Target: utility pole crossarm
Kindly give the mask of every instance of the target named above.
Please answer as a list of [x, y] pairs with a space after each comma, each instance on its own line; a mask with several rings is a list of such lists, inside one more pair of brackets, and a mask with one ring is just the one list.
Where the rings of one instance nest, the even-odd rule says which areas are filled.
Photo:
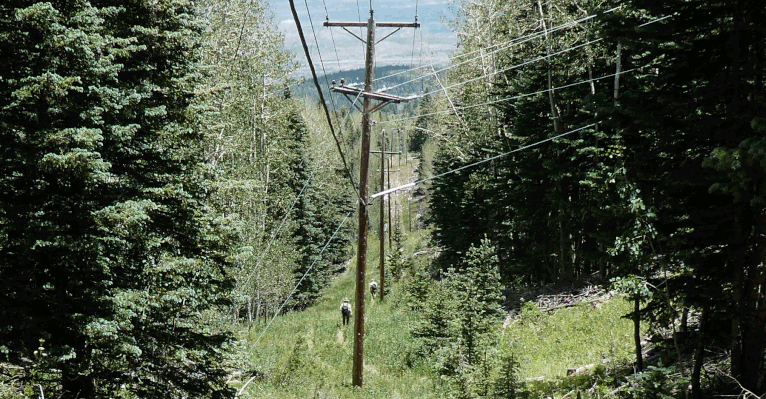
[[[375, 22], [375, 27], [382, 27], [405, 28], [420, 28], [420, 23], [416, 22], [412, 23], [400, 22]], [[369, 23], [365, 22], [335, 22], [327, 21], [323, 23], [323, 26], [328, 27], [367, 27]]]
[[384, 93], [382, 92], [367, 92], [355, 86], [337, 86], [331, 88], [331, 91], [343, 94], [356, 96], [361, 93], [361, 97], [367, 97], [376, 100], [395, 103], [408, 102], [418, 97], [416, 96], [402, 97]]

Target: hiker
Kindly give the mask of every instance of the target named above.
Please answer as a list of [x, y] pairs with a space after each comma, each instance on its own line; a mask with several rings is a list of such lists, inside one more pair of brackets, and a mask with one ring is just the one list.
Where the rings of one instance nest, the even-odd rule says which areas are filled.
[[373, 299], [375, 298], [378, 287], [378, 285], [374, 279], [373, 279], [371, 283], [370, 284], [370, 291]]
[[342, 315], [343, 325], [347, 325], [349, 322], [352, 312], [351, 306], [348, 298], [346, 297], [340, 307], [341, 313]]

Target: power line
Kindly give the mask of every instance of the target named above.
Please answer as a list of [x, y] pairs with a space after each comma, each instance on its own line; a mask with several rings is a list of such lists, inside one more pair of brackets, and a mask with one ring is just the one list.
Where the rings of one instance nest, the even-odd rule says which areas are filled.
[[[266, 247], [252, 269], [245, 282], [246, 283], [240, 285], [244, 287], [247, 286], [262, 262], [281, 229], [305, 190], [313, 179], [314, 175], [319, 168], [314, 168], [306, 182], [287, 211], [278, 227], [273, 233]], [[350, 111], [339, 124], [342, 126], [351, 114]], [[356, 103], [361, 93], [361, 91], [354, 99], [352, 106]], [[329, 145], [323, 152], [324, 155], [329, 149]]]
[[[411, 56], [410, 71], [414, 70], [413, 69], [414, 61], [415, 41], [416, 43], [417, 30], [414, 30], [413, 33]], [[418, 0], [416, 0], [415, 11], [415, 21], [417, 24], [418, 20]]]
[[[543, 60], [558, 55], [574, 50], [578, 48], [602, 41], [605, 39], [599, 38], [574, 46], [558, 51], [558, 52], [539, 57], [535, 59], [511, 66], [505, 69], [486, 74], [444, 87], [423, 94], [422, 96], [429, 95], [443, 91], [456, 87], [497, 74], [502, 73]], [[456, 109], [465, 109], [477, 107], [483, 105], [488, 105], [526, 96], [525, 94], [504, 99], [496, 100], [478, 105], [463, 107], [456, 107]], [[418, 118], [418, 117], [450, 112], [447, 110], [433, 113], [381, 122], [382, 123], [390, 123]], [[642, 27], [673, 17], [671, 16], [665, 16], [653, 20], [637, 26]], [[547, 92], [555, 88], [533, 93], [528, 95], [538, 94], [542, 92]], [[564, 86], [558, 88], [564, 88], [576, 85], [576, 84]], [[598, 79], [592, 79], [584, 82], [588, 83]], [[628, 71], [622, 73], [630, 72], [641, 68], [637, 68]], [[615, 77], [615, 74], [610, 75]]]
[[[361, 201], [361, 197], [357, 189], [351, 173], [342, 150], [340, 142], [336, 134], [329, 111], [323, 93], [319, 84], [315, 69], [311, 60], [308, 46], [305, 39], [297, 12], [294, 5], [294, 0], [289, 0], [292, 12], [305, 54], [307, 58], [307, 62], [310, 68], [313, 78], [316, 87], [327, 119], [328, 124], [342, 160], [353, 190]], [[316, 40], [315, 32], [312, 23], [312, 31]], [[319, 53], [318, 40], [317, 42], [317, 50]], [[320, 61], [321, 59], [321, 52], [320, 54]], [[325, 72], [325, 78], [327, 78]]]
[[428, 181], [437, 179], [450, 174], [488, 162], [507, 156], [516, 152], [522, 151], [539, 145], [568, 135], [577, 132], [581, 131], [590, 127], [595, 127], [598, 123], [593, 123], [588, 125], [536, 142], [496, 156], [482, 160], [447, 171], [437, 175], [419, 180], [373, 194], [369, 197], [372, 199], [406, 188], [413, 187], [418, 184]]
[[316, 263], [316, 262], [320, 260], [322, 255], [332, 241], [353, 212], [354, 211], [349, 211], [346, 215], [322, 249], [310, 266], [306, 271], [280, 307], [268, 324], [261, 333], [258, 338], [252, 346], [251, 349], [255, 347], [277, 317], [305, 278], [312, 269]]
[[[524, 66], [530, 63], [539, 61], [543, 59], [558, 55], [587, 45], [599, 42], [605, 39], [602, 38], [592, 40], [582, 44], [564, 49], [555, 53], [549, 54], [534, 60], [510, 67], [504, 70], [496, 72], [494, 73], [502, 73], [519, 67]], [[661, 17], [639, 25], [636, 27], [643, 27], [672, 17], [672, 14], [667, 16]], [[490, 75], [480, 76], [480, 77], [456, 84], [452, 86], [448, 87], [449, 88], [457, 86], [468, 83], [475, 80], [485, 77]], [[620, 7], [616, 7], [608, 11], [612, 11]]]
[[[312, 172], [296, 197], [277, 228], [273, 233], [266, 247], [259, 258], [245, 282], [242, 286], [244, 287], [248, 285], [254, 274], [265, 257], [266, 253], [268, 252], [276, 237], [285, 223], [295, 206], [302, 196], [305, 190], [313, 179], [315, 174], [319, 168], [313, 168]], [[351, 113], [349, 112], [341, 122], [341, 126], [347, 119]], [[353, 104], [355, 104], [361, 94], [361, 92], [354, 100]], [[329, 145], [323, 152], [324, 155], [329, 149]]]
[[567, 48], [551, 54], [549, 54], [518, 64], [496, 71], [476, 77], [435, 90], [422, 94], [425, 95], [429, 95], [443, 91], [470, 83], [487, 77], [506, 72], [553, 57], [588, 45], [602, 41], [604, 39], [596, 39]]
[[[335, 53], [339, 71], [341, 78], [343, 78], [343, 71], [339, 58], [338, 51], [332, 30], [330, 30], [331, 37], [333, 45], [333, 48]], [[326, 16], [326, 20], [329, 21], [329, 13], [326, 5], [326, 1], [324, 0], [323, 0], [323, 3], [325, 11]], [[319, 52], [318, 44], [317, 48]], [[307, 9], [308, 11], [308, 7], [307, 5]], [[313, 26], [312, 24], [312, 28], [313, 30]], [[326, 78], [326, 74], [325, 72], [325, 76]]]
[[[457, 55], [453, 58], [458, 59], [470, 55], [493, 49], [497, 47], [497, 49], [470, 59], [446, 67], [435, 72], [440, 73], [457, 67], [485, 56], [493, 54], [513, 46], [525, 43], [532, 40], [545, 36], [545, 31], [537, 31], [528, 35], [512, 39], [511, 40], [475, 50], [470, 52]], [[599, 14], [594, 14], [551, 28], [546, 32], [552, 33], [578, 25], [588, 20], [595, 18]], [[388, 88], [389, 90], [433, 75], [432, 72], [406, 82]], [[409, 71], [405, 71], [391, 74], [375, 80], [379, 80], [393, 77]], [[614, 7], [614, 8], [601, 12], [606, 13], [614, 11], [621, 7]], [[413, 70], [428, 68], [426, 66], [422, 66]]]
[[[555, 56], [592, 44], [605, 40], [601, 38], [598, 39], [592, 40], [578, 45], [572, 46], [551, 54], [549, 54], [518, 64], [487, 74], [483, 74], [477, 77], [476, 77], [444, 87], [422, 94], [421, 96], [431, 95], [443, 91], [446, 93], [446, 90], [464, 85], [487, 77], [506, 72], [537, 62], [548, 59], [551, 57]], [[641, 27], [667, 19], [673, 16], [665, 16], [640, 25], [638, 26]], [[406, 82], [392, 87], [397, 87], [408, 82]], [[441, 71], [448, 69], [447, 67]]]
[[619, 74], [620, 75], [630, 73], [645, 67], [640, 67], [616, 73], [610, 74], [595, 78], [581, 81], [534, 92], [520, 94], [512, 96], [472, 105], [454, 107], [453, 109], [449, 109], [397, 119], [378, 122], [382, 124], [399, 122], [423, 117], [443, 114], [485, 106], [492, 105], [499, 103], [547, 93], [552, 90], [555, 91], [560, 89], [564, 89], [597, 81], [613, 77]]
[[[361, 25], [361, 8], [359, 2], [359, 0], [356, 0], [358, 15], [358, 21], [360, 24]], [[362, 37], [363, 35], [363, 30], [361, 26], [360, 25], [359, 29], [360, 33], [359, 32], [359, 37]], [[362, 51], [364, 52], [364, 43], [360, 43], [362, 47]]]

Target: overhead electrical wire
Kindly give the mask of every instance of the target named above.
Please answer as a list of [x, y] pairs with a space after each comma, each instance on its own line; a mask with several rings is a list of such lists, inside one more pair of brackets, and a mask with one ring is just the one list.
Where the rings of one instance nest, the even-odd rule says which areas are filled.
[[476, 108], [484, 106], [493, 105], [499, 103], [547, 93], [552, 90], [554, 91], [590, 83], [624, 74], [630, 73], [643, 68], [644, 67], [640, 67], [616, 73], [609, 74], [599, 77], [555, 87], [534, 92], [525, 93], [481, 103], [464, 106], [460, 106], [449, 109], [408, 117], [378, 122], [382, 124], [399, 122], [423, 117], [443, 114], [447, 114], [451, 112]]
[[258, 338], [255, 342], [251, 347], [255, 347], [268, 329], [274, 320], [281, 312], [284, 307], [300, 285], [305, 278], [312, 269], [318, 260], [320, 260], [322, 255], [329, 245], [333, 240], [342, 227], [354, 211], [349, 211], [346, 215], [322, 249], [310, 266], [306, 271], [288, 296], [268, 324], [261, 333]]
[[[277, 236], [278, 235], [295, 206], [302, 196], [305, 190], [313, 179], [314, 175], [319, 168], [314, 168], [298, 194], [282, 219], [279, 225], [272, 235], [266, 247], [259, 257], [252, 269], [245, 282], [242, 286], [247, 286], [263, 260]], [[347, 119], [351, 113], [348, 113], [341, 122], [341, 126]], [[355, 98], [353, 103], [355, 104], [359, 97], [360, 93]], [[329, 145], [322, 153], [326, 153], [329, 149]]]
[[[370, 196], [370, 201], [380, 196], [432, 180], [489, 162], [509, 155], [524, 150], [552, 141], [597, 125], [597, 123], [593, 123], [534, 143], [485, 159], [444, 172], [434, 176], [418, 180], [414, 182], [385, 190], [374, 194]], [[304, 47], [311, 71], [323, 105], [329, 125], [342, 159], [350, 178], [355, 192], [359, 196], [358, 192], [352, 178], [338, 140], [336, 136], [330, 116], [320, 88], [317, 79], [302, 32], [296, 11], [294, 7], [293, 0], [290, 0], [291, 7], [296, 24]], [[342, 227], [353, 212], [351, 210], [344, 218], [338, 226], [333, 234], [319, 253], [314, 261], [303, 275], [274, 316], [255, 342], [252, 347], [257, 345], [265, 333], [311, 270]], [[587, 80], [536, 92], [519, 95], [468, 106], [455, 107], [453, 111], [486, 106], [502, 102], [540, 94], [553, 90], [562, 89], [588, 83], [606, 78], [613, 77], [619, 73], [617, 73]], [[601, 41], [602, 39], [597, 39], [551, 54], [508, 68], [455, 84], [427, 93], [432, 94], [441, 91], [446, 91], [447, 89], [466, 84], [479, 79], [501, 73], [566, 52], [579, 48], [583, 46]], [[304, 185], [275, 233], [272, 237], [272, 241], [285, 222], [287, 217], [292, 210], [311, 180], [316, 169]], [[380, 123], [389, 123], [447, 112], [451, 110], [447, 110], [434, 113], [421, 115], [413, 117], [387, 121], [383, 121]], [[591, 18], [595, 17], [595, 14], [568, 24], [560, 25], [561, 29]], [[638, 26], [642, 27], [672, 17], [666, 16], [643, 24]], [[406, 73], [406, 71], [375, 79], [376, 80], [388, 78], [402, 73]], [[270, 242], [258, 262], [262, 260], [271, 244]], [[314, 31], [314, 36], [318, 52], [320, 47]], [[622, 72], [620, 74], [629, 73], [641, 68], [637, 68]], [[414, 60], [414, 51], [415, 39], [413, 36], [413, 48], [412, 57]], [[430, 76], [450, 68], [446, 68], [439, 71], [434, 71]], [[421, 58], [423, 41], [421, 32]], [[604, 12], [610, 12], [620, 7], [617, 7]], [[320, 56], [320, 61], [324, 72], [324, 66]], [[370, 9], [372, 12], [372, 0], [370, 0]], [[530, 35], [527, 37], [539, 36], [539, 33], [534, 35]], [[412, 81], [393, 86], [397, 87]], [[354, 105], [359, 97], [359, 95], [354, 100]], [[350, 113], [344, 119], [342, 123], [349, 117]], [[495, 45], [487, 48], [487, 49], [499, 46]], [[338, 58], [338, 64], [340, 70], [340, 62]], [[517, 38], [514, 43], [519, 43]], [[457, 65], [471, 61], [469, 60]], [[424, 79], [426, 76], [417, 79]], [[548, 30], [549, 34], [553, 30]], [[461, 55], [462, 57], [469, 53]], [[312, 24], [311, 22], [313, 32], [313, 21]], [[337, 47], [336, 50], [335, 48], [337, 58]], [[334, 37], [333, 44], [335, 46]], [[326, 71], [325, 78], [327, 80]]]
[[[360, 30], [359, 37], [363, 37], [363, 31], [361, 25], [362, 20], [361, 19], [361, 6], [360, 8], [359, 0], [356, 0], [358, 15], [358, 22], [360, 23], [359, 32]], [[362, 53], [364, 53], [364, 42], [360, 43], [362, 47]]]
[[[289, 0], [292, 12], [305, 54], [307, 58], [307, 62], [310, 68], [313, 78], [316, 87], [323, 107], [328, 124], [340, 155], [351, 185], [354, 192], [361, 202], [361, 196], [357, 188], [344, 154], [339, 140], [335, 132], [330, 113], [325, 100], [323, 93], [319, 84], [315, 69], [311, 60], [309, 51], [296, 9], [295, 10], [294, 0]], [[319, 47], [316, 48], [319, 52]], [[313, 30], [313, 23], [312, 25], [312, 32]]]
[[306, 271], [282, 304], [268, 324], [251, 347], [254, 348], [260, 341], [263, 336], [276, 318], [281, 312], [297, 289], [313, 268], [316, 262], [320, 260], [322, 255], [345, 223], [354, 211], [349, 211], [346, 215], [322, 249], [315, 259]]
[[[447, 86], [443, 86], [439, 89], [436, 89], [426, 93], [421, 94], [421, 96], [431, 95], [443, 91], [457, 87], [498, 74], [507, 72], [533, 63], [548, 59], [555, 56], [592, 44], [605, 40], [602, 38], [592, 40], [573, 46], [564, 49], [551, 54], [547, 54], [534, 59], [499, 70], [463, 81]], [[637, 27], [641, 27], [664, 20], [672, 16], [665, 16], [640, 25]], [[400, 86], [407, 82], [394, 86], [388, 89]], [[431, 77], [433, 74], [429, 74]]]
[[[266, 247], [257, 261], [251, 272], [248, 276], [243, 286], [247, 286], [268, 252], [276, 237], [285, 223], [287, 219], [305, 190], [313, 178], [313, 176], [317, 169], [314, 169], [293, 202], [277, 228], [273, 233]], [[345, 159], [339, 143], [333, 130], [332, 133], [338, 147], [339, 152], [348, 171]], [[299, 21], [291, 0], [291, 7], [293, 7], [293, 15], [296, 20], [296, 24], [302, 37], [302, 32]], [[307, 59], [313, 73], [313, 65], [311, 62], [310, 58]], [[332, 131], [332, 124], [328, 114], [326, 115]], [[350, 115], [350, 113], [348, 113], [341, 123], [341, 126]], [[359, 97], [358, 94], [351, 105], [355, 104]], [[356, 191], [353, 180], [352, 178], [352, 187], [356, 193]], [[315, 74], [315, 83], [318, 85]], [[322, 98], [321, 88], [319, 92]], [[318, 42], [317, 44], [317, 48], [319, 51]], [[324, 110], [327, 112], [326, 105]], [[323, 105], [324, 103], [324, 99], [322, 99]], [[307, 58], [309, 55], [307, 51]], [[349, 171], [349, 178], [351, 175]]]
[[[571, 51], [595, 43], [602, 41], [603, 39], [599, 38], [599, 39], [592, 40], [578, 45], [567, 48], [551, 54], [544, 55], [534, 59], [499, 70], [476, 77], [447, 86], [442, 86], [442, 88], [423, 93], [422, 96], [430, 95], [436, 93], [460, 86], [498, 74], [503, 73], [534, 63]], [[432, 76], [447, 69], [444, 69], [428, 75]], [[405, 83], [402, 83], [391, 88], [400, 86]]]
[[[414, 57], [416, 38], [417, 34], [417, 30], [416, 28], [413, 32], [412, 47], [411, 52], [410, 73], [412, 73], [414, 65]], [[418, 21], [418, 0], [416, 0], [415, 9], [415, 23], [419, 22]]]
[[405, 188], [413, 187], [421, 183], [432, 180], [438, 179], [444, 176], [488, 162], [507, 156], [516, 152], [522, 151], [542, 144], [586, 129], [590, 127], [595, 127], [598, 123], [593, 123], [537, 142], [507, 152], [460, 167], [444, 172], [434, 176], [422, 179], [409, 183], [385, 190], [381, 191], [370, 196], [370, 200]]
[[[540, 30], [528, 35], [516, 38], [455, 56], [452, 58], [457, 59], [478, 53], [483, 54], [461, 62], [457, 64], [453, 64], [435, 72], [440, 73], [460, 66], [468, 62], [476, 60], [520, 44], [545, 36], [545, 31]], [[547, 30], [548, 34], [557, 32], [557, 31], [570, 28], [591, 19], [596, 18], [599, 14], [594, 14], [562, 24]], [[391, 89], [434, 75], [429, 73], [409, 81], [398, 84], [389, 88]], [[380, 80], [393, 77], [410, 71], [403, 71], [384, 76], [375, 80]], [[602, 12], [601, 14], [615, 11], [621, 7], [616, 7]], [[428, 66], [422, 66], [413, 70], [428, 68]], [[487, 50], [493, 50], [488, 53], [482, 53]]]
[[[491, 105], [503, 102], [546, 93], [551, 90], [558, 90], [576, 86], [593, 82], [616, 76], [617, 73], [599, 77], [556, 87], [551, 89], [547, 89], [535, 92], [522, 94], [473, 105], [454, 107], [450, 110], [439, 111], [427, 114], [417, 115], [419, 116], [398, 119], [385, 121], [381, 121], [380, 123], [390, 123], [402, 121], [424, 116], [428, 116], [452, 112], [459, 110], [471, 109], [483, 106]], [[302, 189], [295, 201], [291, 206], [286, 216], [282, 221], [275, 234], [280, 230], [286, 219], [304, 190], [311, 179], [311, 176]], [[638, 26], [645, 26], [651, 23], [671, 17], [667, 16]], [[626, 74], [641, 68], [637, 68], [621, 72], [620, 74]], [[589, 18], [594, 17], [592, 16], [574, 22], [578, 23]], [[361, 91], [354, 100], [354, 104], [358, 99]], [[343, 124], [350, 114], [346, 116], [341, 124]], [[268, 244], [266, 251], [267, 251], [271, 243]], [[532, 35], [528, 35], [527, 37], [532, 37]], [[414, 38], [413, 40], [413, 49], [414, 47]], [[431, 67], [433, 64], [431, 61]], [[259, 261], [256, 265], [261, 262]]]
[[[343, 71], [339, 58], [338, 51], [334, 37], [333, 31], [331, 28], [330, 33], [333, 46], [333, 49], [335, 53], [338, 66], [340, 77], [343, 78]], [[326, 21], [329, 21], [329, 13], [326, 5], [326, 1], [324, 0], [323, 1], [323, 3], [325, 11], [326, 17]], [[307, 11], [308, 9], [308, 4], [307, 6]], [[325, 77], [326, 79], [326, 75], [325, 73]], [[313, 30], [313, 25], [312, 28]]]
[[[516, 152], [524, 150], [565, 136], [588, 128], [598, 126], [597, 122], [536, 142], [502, 154], [453, 169], [428, 178], [423, 179], [376, 193], [369, 197], [372, 199], [406, 188], [413, 187], [418, 184], [439, 178], [469, 168], [507, 156]], [[465, 84], [475, 80], [529, 64], [565, 52], [581, 47], [585, 45], [601, 41], [602, 39], [597, 39], [564, 50], [513, 66], [502, 71], [484, 75], [478, 78], [473, 78], [463, 82], [449, 86], [443, 90]], [[524, 96], [533, 95], [547, 92], [554, 89], [548, 89], [533, 93], [496, 100], [480, 105], [488, 105], [510, 100]], [[672, 16], [664, 16], [637, 26], [642, 27], [670, 18]], [[580, 84], [588, 83], [596, 79], [590, 79], [585, 81], [563, 86], [561, 88], [571, 87]], [[636, 68], [628, 71], [611, 74], [613, 76], [634, 71], [641, 68]], [[405, 119], [384, 121], [384, 123], [390, 123], [400, 121]], [[609, 76], [605, 76], [597, 79], [603, 79]]]
[[[307, 0], [304, 0], [312, 32], [314, 38], [318, 56], [320, 61], [320, 65], [322, 69], [326, 84], [327, 87], [330, 87], [330, 83], [324, 65], [323, 59], [321, 55], [321, 51], [316, 34], [316, 30], [314, 28], [313, 21], [308, 5]], [[337, 108], [335, 104], [334, 97], [330, 96], [331, 101], [333, 105], [333, 110], [336, 110]], [[338, 58], [338, 63], [340, 67], [340, 62]], [[306, 60], [310, 62], [310, 58]], [[336, 59], [337, 57], [337, 51], [336, 53]], [[308, 52], [307, 55], [308, 58]]]

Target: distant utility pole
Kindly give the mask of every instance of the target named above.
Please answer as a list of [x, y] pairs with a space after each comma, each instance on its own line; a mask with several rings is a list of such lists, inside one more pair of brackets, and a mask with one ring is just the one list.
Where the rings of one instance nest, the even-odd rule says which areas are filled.
[[[381, 195], [379, 224], [380, 226], [380, 234], [379, 238], [380, 244], [380, 300], [384, 301], [385, 285], [385, 207], [387, 195]], [[381, 179], [381, 192], [386, 191], [386, 179], [388, 179], [390, 189], [390, 158], [386, 167], [386, 155], [397, 154], [399, 152], [385, 151], [386, 146], [385, 139], [385, 129], [383, 129], [381, 136], [381, 151], [370, 151], [370, 153], [377, 153], [381, 154], [381, 163], [380, 167]], [[391, 202], [389, 198], [388, 202], [389, 244], [389, 248], [391, 248], [391, 226], [393, 226], [391, 222]]]
[[[386, 197], [382, 196], [380, 199], [380, 248], [379, 265], [380, 263], [380, 301], [384, 301], [385, 289], [385, 201]], [[380, 166], [381, 178], [381, 192], [385, 190], [385, 163], [386, 153], [385, 155], [386, 146], [385, 129], [381, 129], [381, 162]]]
[[[373, 92], [375, 42], [375, 27], [390, 27], [398, 28], [379, 41], [384, 40], [404, 27], [417, 28], [421, 25], [417, 22], [411, 23], [375, 22], [371, 8], [369, 19], [366, 24], [361, 22], [334, 22], [326, 21], [323, 25], [327, 27], [341, 27], [349, 33], [366, 44], [365, 75], [365, 82], [363, 90], [355, 85], [346, 85], [342, 79], [340, 87], [332, 87], [333, 91], [346, 95], [363, 96], [363, 109], [360, 172], [359, 192], [361, 200], [359, 207], [359, 237], [357, 255], [356, 297], [356, 308], [353, 371], [353, 385], [361, 387], [363, 383], [364, 341], [364, 328], [365, 306], [368, 218], [368, 203], [369, 197], [368, 188], [371, 118], [372, 114], [390, 102], [400, 103], [408, 101], [416, 97], [406, 98], [380, 93]], [[367, 26], [367, 37], [366, 41], [346, 28], [351, 27], [363, 27]], [[377, 100], [382, 102], [373, 107], [372, 100]], [[383, 289], [381, 284], [381, 294]]]
[[[383, 301], [385, 293], [385, 215], [386, 213], [385, 208], [387, 195], [380, 196], [380, 215], [379, 219], [380, 231], [379, 239], [380, 243], [380, 268], [380, 300]], [[388, 175], [389, 187], [390, 189], [390, 160], [387, 168], [386, 165], [386, 155], [395, 154], [398, 152], [386, 151], [385, 129], [382, 129], [381, 134], [381, 151], [370, 151], [370, 153], [377, 153], [381, 154], [380, 175], [381, 182], [380, 191], [382, 192], [386, 190], [386, 175]], [[389, 198], [388, 202], [389, 244], [389, 248], [391, 248], [391, 202]]]

